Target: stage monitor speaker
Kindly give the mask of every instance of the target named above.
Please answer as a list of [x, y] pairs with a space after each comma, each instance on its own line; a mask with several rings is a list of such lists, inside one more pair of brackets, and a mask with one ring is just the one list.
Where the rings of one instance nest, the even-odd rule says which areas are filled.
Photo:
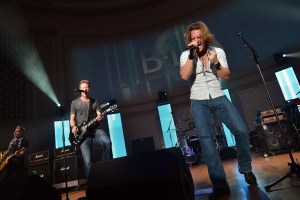
[[61, 193], [42, 178], [37, 175], [31, 175], [24, 179], [20, 180], [12, 180], [5, 182], [0, 183], [0, 195], [1, 199], [6, 200], [22, 200], [26, 199], [35, 200], [61, 200]]
[[53, 184], [52, 171], [52, 166], [50, 162], [49, 163], [49, 159], [48, 161], [38, 163], [29, 165], [28, 170], [28, 175], [37, 175], [44, 179], [45, 180], [50, 184]]
[[277, 122], [267, 123], [256, 127], [256, 130], [259, 136], [261, 145], [263, 150], [265, 153], [269, 153], [271, 151], [281, 150], [294, 147], [295, 143], [295, 135], [291, 125], [287, 120], [281, 120], [280, 122], [283, 132], [281, 130], [278, 123]]
[[133, 152], [136, 154], [141, 153], [150, 152], [155, 150], [154, 145], [153, 137], [149, 137], [145, 138], [142, 138], [133, 140], [132, 142], [133, 148]]
[[96, 163], [93, 164], [90, 171], [87, 184], [86, 196], [88, 200], [96, 200], [100, 199], [105, 200], [117, 200], [121, 199], [140, 200], [140, 199], [147, 200], [153, 199], [160, 200], [169, 199], [194, 200], [194, 187], [192, 177], [188, 167], [186, 164], [180, 148], [170, 148], [123, 157]]

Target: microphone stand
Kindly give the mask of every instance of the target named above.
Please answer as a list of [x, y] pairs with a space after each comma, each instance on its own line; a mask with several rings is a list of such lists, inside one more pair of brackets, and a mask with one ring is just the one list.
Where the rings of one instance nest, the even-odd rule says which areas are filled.
[[288, 177], [289, 177], [295, 174], [298, 177], [300, 177], [300, 168], [299, 163], [296, 163], [293, 157], [291, 150], [288, 145], [286, 139], [285, 134], [281, 125], [279, 121], [279, 118], [276, 110], [274, 105], [270, 94], [263, 75], [261, 71], [260, 67], [257, 60], [258, 56], [256, 52], [243, 37], [241, 33], [238, 33], [239, 36], [242, 40], [244, 44], [244, 46], [248, 48], [250, 52], [250, 56], [254, 61], [255, 62], [258, 69], [261, 77], [267, 94], [274, 113], [275, 113], [277, 123], [278, 123], [280, 130], [282, 134], [282, 138], [287, 149], [291, 160], [291, 163], [288, 163], [288, 166], [290, 166], [290, 169], [288, 173], [279, 179], [272, 183], [266, 186], [265, 185], [265, 190], [268, 192], [270, 189], [272, 187]]
[[66, 195], [66, 200], [70, 200], [68, 194], [68, 183], [67, 179], [66, 166], [66, 159], [65, 144], [65, 140], [64, 125], [64, 120], [63, 107], [65, 106], [61, 105], [60, 109], [61, 113], [62, 130], [62, 135], [63, 147], [64, 163], [63, 161], [64, 167], [64, 177], [65, 181]]
[[169, 123], [167, 131], [169, 134], [172, 147], [173, 147], [172, 135], [171, 134], [170, 128], [172, 121], [172, 117], [170, 120], [170, 123]]
[[[64, 122], [64, 105], [61, 105], [60, 108], [61, 113], [59, 114], [61, 114], [62, 130], [62, 135], [63, 149], [63, 153], [64, 157], [63, 155], [64, 161], [63, 160], [64, 173], [65, 187], [66, 193], [66, 200], [70, 200], [69, 198], [68, 191], [69, 193], [68, 188], [68, 184], [66, 168], [66, 160], [65, 143], [65, 139]], [[75, 99], [78, 95], [77, 93], [76, 95], [74, 95], [72, 99], [67, 101], [68, 103], [67, 102], [68, 106], [70, 102]], [[81, 92], [79, 90], [73, 91], [77, 92]]]

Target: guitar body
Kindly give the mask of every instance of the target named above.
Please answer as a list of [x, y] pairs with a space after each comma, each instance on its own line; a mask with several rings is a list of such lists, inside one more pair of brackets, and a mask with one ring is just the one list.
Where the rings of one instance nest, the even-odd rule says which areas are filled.
[[187, 139], [185, 134], [183, 134], [182, 137], [183, 142], [184, 146], [182, 148], [182, 152], [187, 164], [191, 164], [195, 162], [197, 160], [197, 156], [196, 155], [193, 151], [192, 147], [189, 146], [187, 142]]
[[72, 145], [79, 146], [81, 145], [89, 134], [87, 125], [86, 124], [88, 123], [84, 122], [79, 128], [78, 126], [78, 133], [77, 131], [76, 136], [71, 132], [69, 136], [69, 139]]
[[[71, 132], [70, 131], [69, 139], [71, 144], [76, 146], [80, 146], [85, 140], [89, 135], [89, 128], [94, 124], [97, 122], [97, 118], [94, 118], [94, 119], [88, 122], [84, 122], [79, 128], [78, 126], [78, 131], [75, 135]], [[102, 116], [103, 116], [108, 112], [117, 110], [117, 105], [113, 105], [109, 107], [109, 108], [102, 112]]]
[[8, 154], [5, 156], [4, 157], [2, 160], [1, 164], [0, 165], [0, 172], [4, 169], [9, 162], [9, 160], [15, 155], [13, 152], [12, 154]]
[[185, 160], [187, 164], [191, 164], [195, 162], [197, 159], [196, 155], [194, 154], [196, 153], [194, 153], [192, 148], [188, 146], [184, 146], [182, 149]]

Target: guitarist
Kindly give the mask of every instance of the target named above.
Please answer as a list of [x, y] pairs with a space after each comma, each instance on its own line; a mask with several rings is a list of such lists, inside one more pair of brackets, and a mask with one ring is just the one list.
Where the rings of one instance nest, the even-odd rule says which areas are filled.
[[[2, 157], [1, 162], [2, 160], [1, 166], [3, 166], [4, 167], [0, 173], [1, 173], [0, 180], [0, 182], [3, 182], [16, 179], [20, 179], [24, 177], [26, 173], [25, 172], [25, 161], [24, 157], [29, 145], [29, 141], [24, 137], [24, 133], [25, 129], [21, 126], [17, 126], [13, 134], [15, 136], [14, 137], [9, 144], [8, 150], [5, 153]], [[9, 156], [11, 155], [12, 157]]]
[[[90, 82], [87, 80], [81, 80], [79, 84], [79, 89], [81, 96], [71, 102], [70, 116], [70, 120], [71, 132], [75, 135], [80, 132], [80, 128], [85, 122], [87, 123], [97, 117], [97, 121], [93, 125], [89, 127], [84, 135], [84, 141], [81, 143], [80, 148], [82, 156], [84, 163], [85, 170], [84, 171], [85, 178], [87, 178], [89, 173], [90, 168], [92, 164], [92, 144], [96, 143], [102, 146], [102, 160], [110, 159], [111, 155], [111, 141], [106, 132], [102, 129], [100, 121], [104, 118], [101, 114], [101, 109], [99, 101], [90, 97]], [[72, 135], [68, 138], [70, 139]]]

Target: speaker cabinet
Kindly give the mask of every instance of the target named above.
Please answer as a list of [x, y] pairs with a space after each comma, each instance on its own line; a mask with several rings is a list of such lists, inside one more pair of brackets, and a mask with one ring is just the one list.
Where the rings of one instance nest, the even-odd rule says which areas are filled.
[[64, 188], [66, 180], [65, 181], [65, 176], [66, 174], [68, 185], [68, 186], [72, 187], [73, 186], [78, 186], [79, 170], [77, 170], [77, 156], [67, 156], [66, 159], [66, 166], [64, 166], [64, 158], [55, 159], [53, 165], [54, 165], [53, 169], [54, 173], [53, 172], [54, 182], [54, 187], [59, 188]]
[[287, 147], [291, 148], [294, 147], [295, 143], [295, 135], [292, 128], [291, 124], [286, 120], [282, 120], [281, 119], [280, 124], [282, 128], [282, 132], [279, 125], [277, 122], [269, 123], [257, 126], [256, 130], [258, 134], [262, 148], [265, 153], [269, 153], [270, 151], [274, 151], [278, 150], [287, 149]]
[[25, 179], [19, 180], [13, 180], [6, 182], [4, 182], [0, 183], [0, 189], [1, 199], [10, 200], [22, 200], [26, 199], [35, 200], [61, 200], [61, 193], [42, 178], [37, 175], [31, 175]]
[[147, 200], [154, 199], [158, 200], [169, 199], [194, 200], [194, 187], [191, 174], [185, 162], [182, 154], [180, 148], [169, 148], [145, 153], [137, 154], [125, 157], [94, 163], [91, 168], [88, 179], [87, 184], [86, 196], [88, 200], [96, 200], [100, 199], [105, 200], [117, 200], [121, 199], [140, 200], [140, 199]]
[[37, 175], [44, 179], [46, 181], [50, 184], [53, 184], [52, 171], [52, 166], [50, 162], [49, 163], [49, 159], [48, 161], [32, 164], [29, 165], [28, 170], [28, 175]]

